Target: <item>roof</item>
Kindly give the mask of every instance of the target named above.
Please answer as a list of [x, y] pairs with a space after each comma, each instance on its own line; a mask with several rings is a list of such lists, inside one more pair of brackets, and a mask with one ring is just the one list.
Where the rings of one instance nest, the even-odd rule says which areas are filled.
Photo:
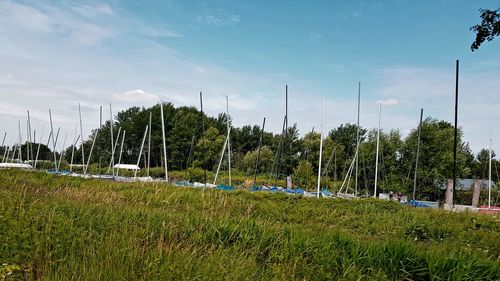
[[138, 170], [140, 169], [137, 165], [133, 164], [116, 164], [115, 163], [114, 168], [120, 169], [133, 170]]
[[[457, 179], [456, 184], [456, 190], [472, 190], [474, 186], [474, 183], [475, 179]], [[487, 188], [489, 180], [487, 179], [476, 179], [481, 182], [480, 183], [480, 187], [483, 189]], [[447, 187], [447, 182], [445, 181], [441, 183], [437, 183], [437, 184], [440, 189], [446, 189]], [[492, 187], [494, 187], [495, 183], [492, 179]]]
[[17, 168], [30, 169], [34, 168], [29, 164], [13, 163], [12, 163], [0, 163], [0, 168]]

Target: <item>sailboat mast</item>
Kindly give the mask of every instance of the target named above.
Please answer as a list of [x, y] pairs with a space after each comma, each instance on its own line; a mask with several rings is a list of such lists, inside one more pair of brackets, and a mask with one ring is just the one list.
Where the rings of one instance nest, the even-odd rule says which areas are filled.
[[118, 177], [119, 171], [119, 169], [121, 162], [123, 147], [125, 136], [126, 131], [124, 130], [123, 132], [122, 139], [121, 143], [119, 156], [118, 163], [118, 167], [116, 172], [116, 176]]
[[202, 165], [204, 172], [204, 185], [206, 186], [207, 181], [206, 164], [206, 156], [205, 137], [205, 128], [204, 121], [203, 102], [202, 93], [200, 90], [200, 108], [201, 112], [202, 134], [202, 140], [203, 160], [203, 165]]
[[[137, 162], [137, 168], [139, 167], [140, 161], [141, 158], [144, 145], [148, 130], [148, 125], [147, 125], [145, 130], [141, 144], [140, 150], [139, 152], [139, 156]], [[134, 175], [134, 179], [135, 179], [137, 175], [137, 170], [139, 169], [135, 169]]]
[[5, 157], [7, 149], [4, 147], [5, 141], [7, 135], [7, 131], [6, 133], [5, 131], [2, 143], [2, 144], [1, 148], [2, 147], [4, 151], [2, 161], [3, 164]]
[[422, 123], [423, 115], [423, 108], [421, 108], [420, 114], [420, 118], [418, 130], [417, 145], [416, 159], [414, 177], [413, 196], [413, 200], [416, 200], [416, 196], [417, 180], [418, 167], [419, 159], [420, 144]]
[[[120, 126], [118, 132], [114, 140], [114, 144], [112, 148], [113, 151], [116, 152], [116, 150], [120, 136], [121, 132], [121, 128]], [[114, 155], [110, 160], [107, 173], [109, 173], [111, 169], [112, 170], [112, 174], [114, 177]], [[114, 152], [113, 155], [115, 154]]]
[[266, 118], [264, 116], [263, 123], [261, 133], [259, 140], [258, 151], [257, 157], [254, 168], [254, 173], [253, 186], [255, 186], [256, 182], [257, 171], [258, 169], [258, 165], [260, 161], [261, 149], [263, 139], [265, 123], [266, 122]]
[[453, 189], [452, 200], [453, 208], [455, 207], [455, 203], [456, 183], [456, 166], [457, 152], [458, 130], [457, 124], [458, 110], [458, 99], [459, 67], [459, 60], [456, 60], [456, 82], [455, 87], [456, 85], [455, 94], [455, 120], [454, 127], [454, 141], [453, 162]]
[[28, 141], [27, 150], [27, 159], [28, 161], [33, 160], [32, 142], [31, 127], [31, 122], [29, 110], [27, 112], [27, 143]]
[[61, 149], [61, 152], [59, 157], [58, 170], [60, 170], [60, 168], [62, 160], [64, 153], [64, 149], [66, 142], [67, 138], [67, 134], [66, 132], [65, 137], [63, 143], [63, 145]]
[[[101, 145], [98, 146], [99, 160], [99, 175], [101, 175], [102, 161], [102, 150]], [[99, 117], [99, 130], [103, 129], [102, 128], [102, 105], [100, 106]], [[109, 174], [109, 171], [108, 172]]]
[[317, 190], [317, 197], [318, 199], [320, 195], [321, 179], [321, 168], [322, 162], [323, 142], [324, 133], [325, 113], [325, 105], [326, 101], [324, 96], [323, 101], [323, 108], [322, 119], [321, 128], [320, 143], [319, 162], [318, 171]]
[[[75, 138], [73, 144], [71, 157], [70, 168], [70, 172], [72, 172], [73, 163], [74, 157], [75, 148], [77, 144], [80, 137], [80, 136], [77, 137], [75, 133]], [[75, 131], [76, 133], [76, 130]]]
[[22, 155], [22, 137], [20, 121], [18, 120], [19, 137], [19, 147], [18, 145], [19, 152], [18, 157], [19, 163], [23, 164]]
[[115, 144], [113, 132], [113, 119], [112, 106], [110, 102], [109, 106], [110, 114], [110, 128], [111, 146], [111, 159], [110, 164], [112, 171], [113, 176], [114, 174], [114, 156], [116, 144]]
[[381, 108], [382, 104], [380, 102], [379, 107], [379, 113], [378, 124], [377, 137], [376, 152], [376, 156], [375, 175], [374, 189], [374, 193], [373, 197], [376, 198], [377, 198], [377, 193], [378, 175], [378, 170], [379, 156], [379, 152], [380, 134], [380, 126], [381, 112]]
[[70, 163], [70, 168], [69, 166], [70, 170], [68, 171], [72, 172], [73, 160], [74, 158], [75, 146], [78, 140], [77, 137], [77, 131], [78, 127], [76, 124], [75, 129], [74, 138], [72, 144], [72, 149]]
[[152, 112], [150, 112], [149, 119], [149, 129], [150, 127], [148, 134], [148, 151], [147, 168], [147, 177], [151, 176], [150, 175], [150, 168], [151, 144], [151, 132]]
[[[80, 134], [81, 140], [80, 138], [81, 143], [82, 161], [82, 167], [85, 167], [85, 158], [84, 145], [84, 141], [83, 128], [82, 123], [81, 110], [80, 103], [78, 103], [79, 118], [80, 128]], [[53, 132], [52, 133], [53, 135]]]
[[289, 142], [288, 141], [288, 85], [286, 85], [285, 94], [285, 132], [284, 136], [285, 136], [283, 145], [282, 150], [282, 155], [284, 155], [284, 163], [285, 179], [288, 175], [287, 170], [287, 158], [289, 150], [288, 149]]
[[359, 145], [360, 141], [359, 137], [360, 127], [359, 129], [360, 109], [360, 88], [362, 83], [358, 82], [358, 92], [357, 111], [357, 123], [356, 142], [356, 146], [355, 165], [355, 196], [357, 196], [358, 190], [358, 175], [359, 157]]
[[87, 161], [86, 166], [84, 171], [84, 175], [86, 175], [86, 174], [88, 170], [88, 169], [92, 154], [96, 139], [99, 132], [99, 128], [97, 128], [93, 139], [91, 147]]
[[160, 105], [161, 118], [162, 130], [162, 134], [163, 150], [165, 175], [165, 179], [167, 183], [168, 181], [168, 166], [166, 148], [165, 129], [164, 118], [163, 105], [163, 101]]
[[42, 131], [40, 137], [40, 138], [37, 149], [36, 156], [35, 155], [34, 169], [36, 169], [38, 160], [39, 153], [42, 140], [44, 132], [44, 127], [42, 127]]
[[228, 96], [226, 96], [226, 109], [227, 127], [227, 141], [228, 159], [228, 166], [229, 170], [228, 172], [229, 182], [229, 186], [231, 186], [231, 160], [230, 135], [231, 127], [230, 129], [230, 124], [228, 100]]
[[56, 145], [55, 141], [56, 141], [54, 137], [53, 125], [51, 111], [49, 108], [49, 115], [51, 130], [52, 135], [53, 153], [55, 166], [56, 172], [58, 172], [57, 163], [56, 150]]
[[220, 160], [218, 166], [213, 183], [215, 185], [218, 177], [218, 173], [219, 173], [222, 162], [224, 155], [225, 150], [228, 143], [228, 136], [229, 138], [228, 134], [225, 139], [225, 140], [221, 154]]
[[491, 112], [490, 121], [490, 131], [489, 156], [489, 172], [488, 191], [488, 209], [492, 208], [491, 207], [491, 188], [492, 182], [491, 182], [492, 158], [492, 128], [491, 130], [492, 124], [492, 114]]

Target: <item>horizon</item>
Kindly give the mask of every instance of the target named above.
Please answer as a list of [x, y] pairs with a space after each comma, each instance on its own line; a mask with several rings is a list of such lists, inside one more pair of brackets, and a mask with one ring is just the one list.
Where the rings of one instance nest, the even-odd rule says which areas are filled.
[[161, 101], [171, 102], [176, 106], [193, 106], [199, 109], [198, 92], [204, 92], [204, 112], [211, 117], [225, 111], [225, 96], [229, 95], [229, 110], [235, 126], [260, 125], [262, 118], [266, 117], [266, 131], [280, 134], [285, 102], [285, 85], [289, 85], [289, 124], [297, 124], [302, 137], [313, 127], [320, 128], [322, 100], [325, 95], [327, 102], [325, 133], [341, 124], [356, 123], [357, 83], [361, 80], [361, 109], [360, 126], [369, 129], [377, 128], [378, 102], [383, 103], [381, 130], [398, 129], [403, 137], [418, 126], [420, 108], [424, 108], [424, 116], [454, 123], [455, 60], [460, 59], [459, 104], [458, 126], [463, 128], [465, 142], [469, 143], [475, 155], [483, 148], [488, 148], [491, 130], [494, 150], [500, 151], [500, 132], [490, 128], [490, 113], [493, 113], [493, 127], [500, 119], [500, 112], [494, 110], [500, 103], [500, 66], [499, 41], [486, 42], [478, 51], [471, 52], [470, 47], [475, 35], [469, 28], [480, 21], [478, 8], [496, 8], [496, 1], [424, 1], [416, 3], [400, 0], [383, 2], [358, 1], [346, 3], [330, 3], [326, 1], [313, 5], [289, 2], [285, 9], [276, 3], [231, 1], [202, 2], [194, 1], [153, 3], [101, 1], [0, 1], [0, 89], [1, 93], [0, 116], [4, 121], [0, 133], [8, 132], [6, 143], [16, 143], [19, 119], [25, 136], [26, 111], [31, 110], [32, 128], [37, 129], [37, 139], [43, 125], [47, 137], [48, 109], [52, 110], [55, 128], [61, 125], [61, 132], [72, 136], [78, 119], [77, 104], [81, 101], [84, 135], [99, 126], [99, 105], [103, 106], [103, 121], [106, 121], [108, 103], [113, 103], [114, 114], [133, 105], [149, 107]]

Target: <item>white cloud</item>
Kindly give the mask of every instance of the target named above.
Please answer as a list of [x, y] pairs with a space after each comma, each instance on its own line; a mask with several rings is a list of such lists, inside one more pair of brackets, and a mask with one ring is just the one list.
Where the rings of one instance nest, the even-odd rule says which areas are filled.
[[40, 38], [40, 36], [54, 36], [54, 39], [63, 39], [73, 43], [89, 46], [100, 43], [113, 36], [111, 29], [105, 25], [95, 23], [89, 20], [78, 19], [74, 14], [65, 11], [61, 9], [46, 5], [32, 6], [5, 1], [0, 3], [0, 34], [11, 38], [20, 34], [25, 36], [32, 35]]
[[93, 17], [104, 16], [113, 15], [114, 13], [113, 9], [107, 4], [102, 3], [98, 3], [94, 5], [88, 5], [75, 2], [71, 1], [66, 3], [70, 6], [70, 8], [79, 14], [86, 17]]
[[113, 95], [113, 98], [119, 101], [134, 103], [137, 102], [150, 102], [159, 101], [158, 96], [152, 94], [141, 89], [137, 89], [135, 90], [129, 90], [123, 93]]
[[[379, 87], [375, 90], [377, 96], [383, 98], [391, 98], [399, 100], [399, 105], [390, 110], [391, 117], [385, 119], [389, 127], [400, 128], [404, 133], [417, 125], [420, 107], [424, 109], [424, 118], [428, 116], [453, 123], [454, 119], [455, 77], [454, 64], [450, 68], [445, 69], [407, 67], [392, 67], [378, 70], [376, 76], [380, 83]], [[483, 71], [477, 71], [476, 64], [463, 65], [459, 81], [459, 108], [458, 125], [464, 129], [464, 141], [469, 142], [473, 150], [477, 152], [481, 148], [487, 146], [487, 137], [489, 130], [489, 116], [492, 111], [494, 120], [500, 120], [500, 114], [497, 109], [500, 105], [500, 79], [500, 72], [494, 68], [488, 68]], [[500, 140], [500, 132], [494, 132], [494, 139]]]
[[137, 24], [137, 28], [139, 32], [143, 35], [150, 37], [159, 37], [176, 38], [183, 37], [183, 35], [164, 27], [155, 27], [143, 24]]
[[0, 29], [2, 25], [5, 28], [14, 25], [17, 27], [26, 31], [44, 32], [48, 32], [52, 31], [52, 28], [55, 23], [52, 18], [41, 11], [33, 7], [8, 1], [2, 1], [0, 4]]
[[206, 71], [203, 67], [199, 66], [197, 66], [196, 68], [195, 66], [195, 71], [201, 73], [207, 72]]
[[379, 100], [376, 101], [376, 104], [381, 104], [383, 106], [387, 106], [398, 105], [399, 103], [400, 102], [396, 99], [390, 98], [389, 99]]

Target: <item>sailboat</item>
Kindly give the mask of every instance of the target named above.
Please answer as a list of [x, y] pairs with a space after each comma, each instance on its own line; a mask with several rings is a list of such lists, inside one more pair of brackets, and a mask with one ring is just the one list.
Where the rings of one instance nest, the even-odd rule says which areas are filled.
[[[214, 184], [216, 189], [225, 190], [232, 190], [236, 189], [232, 186], [231, 179], [231, 163], [230, 132], [231, 131], [230, 124], [229, 111], [228, 100], [228, 96], [226, 96], [226, 117], [227, 129], [227, 133], [221, 154], [221, 155], [217, 170], [213, 183]], [[217, 185], [216, 184], [218, 176], [224, 156], [226, 149], [227, 146], [228, 160], [228, 185], [221, 184]]]
[[[360, 137], [359, 135], [360, 131], [359, 121], [360, 117], [360, 92], [361, 84], [362, 83], [358, 82], [358, 89], [357, 112], [357, 121], [356, 126], [357, 124], [356, 137], [356, 145], [355, 154], [346, 174], [346, 175], [340, 189], [337, 193], [338, 197], [351, 199], [353, 198], [357, 198], [358, 188], [358, 168]], [[353, 170], [355, 170], [355, 185], [353, 193], [349, 193], [349, 186], [350, 180]]]

